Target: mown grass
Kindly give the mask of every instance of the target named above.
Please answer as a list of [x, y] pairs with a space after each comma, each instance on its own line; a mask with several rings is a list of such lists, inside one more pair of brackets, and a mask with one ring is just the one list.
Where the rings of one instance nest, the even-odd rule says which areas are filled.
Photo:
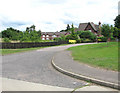
[[4, 55], [16, 53], [21, 52], [30, 51], [39, 49], [44, 48], [46, 47], [37, 47], [35, 48], [27, 48], [15, 49], [0, 49], [1, 54]]
[[116, 42], [110, 42], [108, 43], [103, 43], [88, 45], [78, 46], [69, 48], [68, 50], [72, 51], [72, 55], [74, 59], [75, 60], [76, 60], [83, 63], [88, 64], [92, 66], [99, 67], [111, 70], [118, 71], [118, 43]]

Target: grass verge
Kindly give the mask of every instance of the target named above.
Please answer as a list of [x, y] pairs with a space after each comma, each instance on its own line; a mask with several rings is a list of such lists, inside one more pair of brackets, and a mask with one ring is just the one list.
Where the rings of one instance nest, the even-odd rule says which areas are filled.
[[[11, 54], [21, 52], [30, 51], [39, 49], [43, 48], [47, 48], [45, 47], [37, 47], [35, 48], [27, 48], [15, 49], [0, 49], [0, 53], [3, 55]], [[55, 47], [60, 46], [64, 46], [69, 44], [63, 44], [54, 46]], [[47, 47], [51, 47], [53, 46], [49, 46]]]
[[0, 49], [1, 54], [4, 55], [16, 53], [21, 52], [30, 51], [39, 49], [44, 48], [46, 47], [37, 47], [35, 48], [27, 48], [15, 49]]
[[92, 66], [99, 67], [111, 70], [118, 71], [118, 43], [116, 42], [111, 42], [107, 43], [100, 43], [91, 45], [87, 45], [72, 47], [68, 49], [68, 50], [72, 51], [72, 55], [74, 59], [75, 60], [76, 60], [83, 63], [88, 64]]

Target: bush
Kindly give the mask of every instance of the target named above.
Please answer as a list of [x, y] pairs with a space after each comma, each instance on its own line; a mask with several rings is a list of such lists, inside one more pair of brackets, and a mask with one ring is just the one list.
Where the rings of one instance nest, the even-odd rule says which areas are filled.
[[91, 32], [87, 31], [78, 31], [80, 32], [76, 32], [78, 33], [80, 38], [88, 39], [93, 42], [95, 42], [97, 37], [96, 36], [96, 35]]
[[111, 37], [111, 40], [114, 41], [116, 39], [113, 37]]
[[88, 43], [93, 42], [93, 41], [89, 39], [81, 38], [81, 43]]
[[76, 41], [77, 43], [81, 43], [81, 39], [77, 39]]
[[10, 42], [9, 38], [4, 38], [3, 40], [4, 42], [9, 43]]
[[97, 37], [97, 41], [100, 42], [107, 42], [107, 38], [105, 37]]
[[66, 41], [71, 40], [77, 40], [78, 39], [77, 34], [69, 34], [71, 35], [67, 35], [65, 38], [65, 40], [68, 40]]

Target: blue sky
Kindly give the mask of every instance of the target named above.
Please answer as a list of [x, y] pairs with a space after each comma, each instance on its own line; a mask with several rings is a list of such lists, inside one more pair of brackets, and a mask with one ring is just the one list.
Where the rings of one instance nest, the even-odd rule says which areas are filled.
[[92, 22], [96, 23], [97, 25], [100, 20], [102, 24], [109, 24], [114, 25], [114, 21], [113, 21], [118, 14], [118, 1], [120, 0], [0, 0], [0, 31], [4, 30], [8, 27], [12, 27], [23, 31], [28, 27], [34, 24], [36, 26], [36, 30], [40, 30], [39, 29], [43, 32], [52, 32], [59, 31], [65, 29], [66, 29], [67, 24], [71, 24], [73, 23], [75, 27], [78, 27], [79, 23]]

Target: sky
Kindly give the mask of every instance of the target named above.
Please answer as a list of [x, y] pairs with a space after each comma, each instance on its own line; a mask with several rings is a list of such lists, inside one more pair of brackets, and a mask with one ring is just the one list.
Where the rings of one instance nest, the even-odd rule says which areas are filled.
[[25, 31], [26, 27], [29, 27], [34, 24], [36, 26], [36, 30], [40, 30], [43, 32], [54, 32], [66, 29], [68, 23], [69, 24], [71, 25], [73, 23], [75, 27], [78, 27], [79, 23], [93, 22], [96, 24], [98, 24], [99, 20], [102, 24], [107, 24], [114, 25], [114, 20], [115, 18], [118, 14], [118, 3], [120, 0], [0, 0], [0, 31], [2, 31], [9, 27], [12, 27], [19, 30], [24, 31]]
[[120, 16], [120, 2], [119, 0], [118, 9], [118, 13]]

